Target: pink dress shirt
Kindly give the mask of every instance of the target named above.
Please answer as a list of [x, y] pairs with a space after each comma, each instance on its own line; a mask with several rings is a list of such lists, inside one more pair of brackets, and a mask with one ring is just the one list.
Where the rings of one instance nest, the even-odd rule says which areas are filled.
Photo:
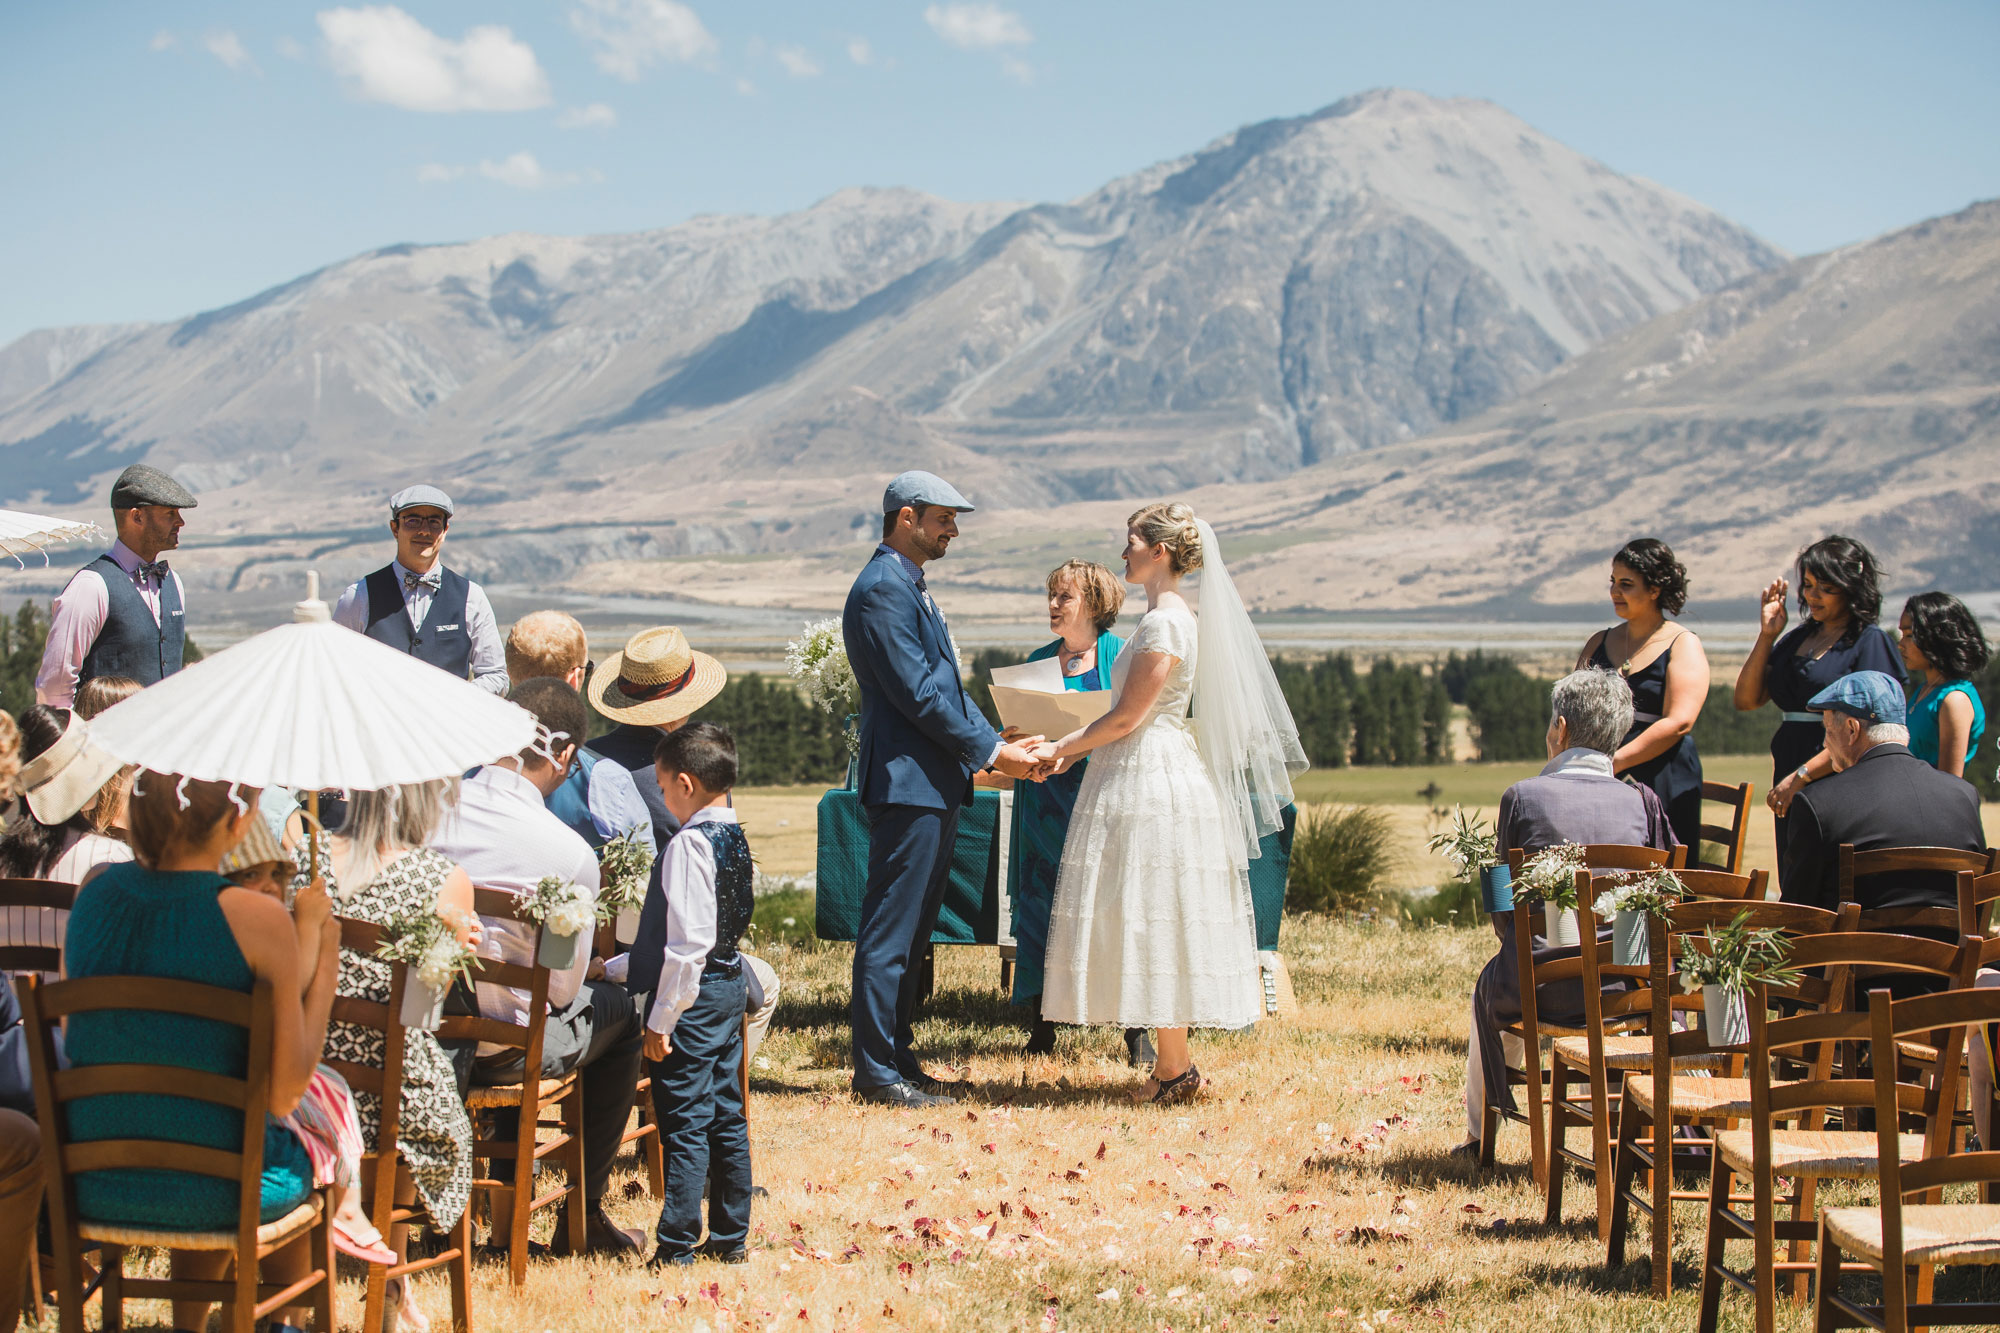
[[[80, 669], [108, 617], [109, 594], [99, 570], [87, 568], [78, 571], [54, 601], [51, 625], [36, 685], [37, 701], [50, 708], [69, 709], [73, 704]], [[161, 585], [156, 578], [138, 573], [142, 559], [120, 540], [109, 551], [110, 558], [131, 577], [133, 585], [158, 621], [160, 615]], [[178, 574], [169, 570], [184, 607], [187, 599]]]

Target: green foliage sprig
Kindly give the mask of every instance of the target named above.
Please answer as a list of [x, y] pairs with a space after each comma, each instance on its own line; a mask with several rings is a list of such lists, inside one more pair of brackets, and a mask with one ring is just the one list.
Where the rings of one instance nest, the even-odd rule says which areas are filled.
[[1477, 881], [1481, 872], [1499, 863], [1496, 833], [1476, 811], [1469, 815], [1462, 806], [1454, 805], [1451, 830], [1431, 836], [1427, 845], [1433, 853], [1441, 853], [1452, 866], [1455, 878], [1469, 884]]
[[[1685, 935], [1678, 937], [1680, 956], [1679, 974], [1684, 991], [1692, 993], [1706, 986], [1717, 986], [1734, 993], [1747, 993], [1754, 985], [1789, 986], [1799, 981], [1801, 971], [1788, 963], [1790, 952], [1788, 937], [1774, 928], [1750, 928], [1747, 909], [1726, 926], [1707, 930], [1699, 937]], [[1706, 949], [1695, 946], [1696, 937], [1706, 942]]]
[[639, 831], [636, 827], [608, 841], [599, 852], [601, 885], [596, 907], [600, 919], [609, 919], [622, 910], [638, 911], [642, 908], [655, 856], [638, 837]]

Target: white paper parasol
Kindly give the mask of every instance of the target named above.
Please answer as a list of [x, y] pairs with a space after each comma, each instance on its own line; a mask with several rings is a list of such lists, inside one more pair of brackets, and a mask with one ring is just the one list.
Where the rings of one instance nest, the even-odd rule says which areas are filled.
[[0, 508], [0, 552], [13, 557], [19, 565], [21, 554], [44, 551], [46, 547], [88, 538], [98, 534], [99, 530], [94, 523], [45, 516]]
[[376, 641], [331, 623], [327, 605], [317, 597], [317, 575], [309, 575], [309, 599], [296, 607], [293, 621], [217, 653], [112, 706], [91, 722], [92, 741], [119, 759], [158, 771], [255, 787], [369, 790], [460, 775], [474, 766], [523, 751], [536, 737], [536, 722], [528, 711]]

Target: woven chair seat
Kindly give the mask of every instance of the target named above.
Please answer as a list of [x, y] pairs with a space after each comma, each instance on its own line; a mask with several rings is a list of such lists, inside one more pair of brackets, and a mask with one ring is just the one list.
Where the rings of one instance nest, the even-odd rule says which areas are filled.
[[[1607, 1068], [1615, 1070], [1631, 1070], [1650, 1069], [1652, 1057], [1652, 1039], [1649, 1034], [1632, 1035], [1608, 1035], [1603, 1038], [1603, 1053]], [[1553, 1044], [1554, 1054], [1568, 1063], [1587, 1068], [1590, 1062], [1589, 1044], [1587, 1036], [1560, 1037]], [[1724, 1053], [1703, 1053], [1675, 1058], [1675, 1066], [1685, 1068], [1720, 1067], [1728, 1059]]]
[[[2000, 1265], [2000, 1206], [1979, 1204], [1904, 1205], [1902, 1210], [1904, 1255], [1909, 1264]], [[1823, 1215], [1829, 1236], [1844, 1252], [1880, 1261], [1884, 1258], [1881, 1210], [1868, 1207], [1829, 1208]]]
[[[1751, 1114], [1751, 1094], [1749, 1080], [1744, 1078], [1673, 1077], [1670, 1082], [1671, 1114], [1676, 1117], [1742, 1117]], [[1654, 1118], [1654, 1090], [1652, 1081], [1634, 1079], [1627, 1084], [1626, 1101], [1650, 1118]]]
[[[1771, 1134], [1772, 1171], [1776, 1174], [1873, 1180], [1878, 1173], [1878, 1137], [1871, 1131], [1827, 1131], [1773, 1130]], [[1724, 1163], [1745, 1175], [1753, 1172], [1753, 1145], [1752, 1130], [1720, 1130], [1713, 1139]], [[1901, 1159], [1905, 1162], [1921, 1161], [1924, 1155], [1924, 1136], [1906, 1133], [1899, 1136]]]
[[[152, 1247], [185, 1250], [236, 1250], [238, 1237], [235, 1231], [194, 1231], [126, 1226], [79, 1220], [78, 1230], [82, 1240], [131, 1247]], [[289, 1240], [317, 1223], [321, 1215], [323, 1197], [315, 1192], [303, 1203], [283, 1217], [259, 1227], [256, 1236], [259, 1245], [269, 1245]]]
[[[522, 1105], [524, 1084], [509, 1085], [475, 1086], [470, 1089], [466, 1101], [468, 1110], [514, 1107]], [[558, 1078], [540, 1080], [539, 1099], [544, 1105], [564, 1098], [576, 1087], [580, 1075], [573, 1073]]]

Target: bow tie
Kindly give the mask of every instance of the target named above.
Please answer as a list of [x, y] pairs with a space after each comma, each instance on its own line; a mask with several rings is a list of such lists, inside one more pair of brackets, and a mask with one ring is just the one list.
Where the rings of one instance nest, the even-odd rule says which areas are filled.
[[163, 586], [169, 571], [169, 563], [164, 560], [153, 562], [141, 562], [137, 567], [135, 572], [142, 578], [150, 578]]
[[421, 575], [411, 572], [406, 572], [403, 577], [403, 586], [406, 591], [414, 591], [420, 588], [427, 588], [435, 594], [440, 588], [441, 578], [439, 573], [434, 570], [429, 573]]

